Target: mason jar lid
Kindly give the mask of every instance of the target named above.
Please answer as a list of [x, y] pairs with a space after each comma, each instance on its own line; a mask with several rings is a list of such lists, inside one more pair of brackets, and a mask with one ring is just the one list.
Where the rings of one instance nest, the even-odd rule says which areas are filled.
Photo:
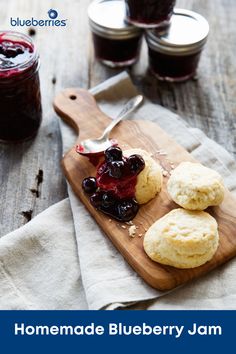
[[90, 5], [88, 9], [89, 20], [92, 31], [96, 33], [101, 36], [113, 39], [125, 39], [135, 37], [141, 34], [143, 32], [139, 29], [125, 22], [125, 2], [122, 0], [94, 0]]
[[171, 19], [170, 24], [166, 29], [162, 31], [154, 30], [147, 30], [146, 35], [147, 43], [152, 49], [165, 54], [174, 55], [187, 55], [195, 53], [201, 50], [207, 39], [209, 31], [209, 25], [206, 19], [202, 16], [195, 12], [183, 9], [178, 9], [174, 8], [174, 13]]

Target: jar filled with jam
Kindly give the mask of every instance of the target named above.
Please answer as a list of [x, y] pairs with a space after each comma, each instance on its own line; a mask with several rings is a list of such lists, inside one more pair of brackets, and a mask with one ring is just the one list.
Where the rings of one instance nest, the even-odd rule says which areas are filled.
[[14, 142], [23, 141], [32, 137], [36, 134], [41, 123], [42, 115], [39, 77], [38, 73], [39, 65], [39, 58], [38, 53], [30, 37], [18, 32], [8, 31], [4, 32], [0, 32], [0, 107], [1, 111], [0, 120], [0, 142]]
[[128, 22], [140, 27], [146, 28], [163, 26], [169, 23], [176, 1], [177, 0], [125, 0], [126, 6], [126, 15]]
[[94, 48], [96, 58], [104, 64], [111, 67], [122, 67], [134, 64], [137, 60], [139, 56], [142, 38], [142, 31], [139, 29], [125, 22], [125, 5], [123, 0], [95, 0], [90, 5], [88, 11], [89, 20], [93, 38]]
[[149, 66], [151, 70], [158, 79], [174, 82], [184, 81], [196, 75], [196, 73], [202, 50], [207, 40], [209, 29], [209, 25], [205, 18], [194, 12], [182, 9], [175, 9], [169, 27], [165, 30], [161, 31], [155, 30], [148, 30], [146, 34], [146, 38], [149, 50]]

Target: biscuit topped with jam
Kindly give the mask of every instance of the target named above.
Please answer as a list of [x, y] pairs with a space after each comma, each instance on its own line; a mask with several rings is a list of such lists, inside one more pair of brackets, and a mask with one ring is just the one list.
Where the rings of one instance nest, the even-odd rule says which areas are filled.
[[142, 198], [142, 191], [145, 196], [146, 192], [143, 187], [143, 181], [146, 181], [146, 186], [151, 182], [147, 177], [150, 166], [150, 161], [151, 157], [144, 151], [140, 149], [135, 149], [122, 152], [121, 148], [112, 146], [105, 151], [105, 159], [97, 168], [96, 178], [90, 177], [84, 179], [82, 185], [84, 191], [88, 194], [90, 194], [90, 202], [95, 208], [103, 212], [120, 221], [130, 221], [135, 217], [139, 209], [139, 204], [145, 203], [156, 195], [156, 193], [160, 191], [162, 182], [162, 177], [161, 170], [158, 164], [153, 160], [159, 169], [154, 170], [158, 172], [156, 188], [152, 188], [151, 198], [147, 199], [146, 197]]

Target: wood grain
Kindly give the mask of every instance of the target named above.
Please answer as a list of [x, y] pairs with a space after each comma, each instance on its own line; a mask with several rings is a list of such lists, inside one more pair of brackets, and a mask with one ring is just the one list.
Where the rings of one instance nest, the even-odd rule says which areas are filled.
[[[93, 208], [88, 197], [83, 191], [81, 185], [83, 178], [96, 175], [96, 168], [89, 162], [88, 158], [77, 154], [74, 146], [63, 158], [62, 166], [66, 177], [76, 194], [84, 204], [98, 224], [132, 267], [150, 286], [162, 290], [168, 290], [187, 282], [208, 272], [236, 255], [236, 239], [235, 235], [236, 221], [235, 200], [227, 190], [224, 201], [220, 207], [209, 208], [208, 211], [216, 218], [219, 227], [220, 245], [213, 259], [200, 267], [184, 270], [162, 265], [152, 261], [145, 253], [143, 249], [143, 237], [129, 237], [127, 225], [110, 220], [107, 216]], [[151, 153], [158, 162], [167, 170], [171, 171], [171, 164], [177, 165], [183, 161], [194, 161], [191, 155], [166, 134], [157, 124], [146, 121], [136, 121], [123, 121], [113, 130], [111, 137], [118, 139], [119, 145], [123, 148], [142, 148]], [[58, 114], [79, 133], [78, 142], [90, 137], [99, 137], [110, 119], [100, 111], [93, 97], [85, 90], [67, 89], [55, 98], [54, 107]], [[144, 235], [146, 230], [158, 219], [174, 208], [179, 207], [169, 198], [166, 188], [167, 178], [165, 178], [161, 193], [147, 204], [141, 206], [137, 216], [132, 220], [138, 228], [138, 232]], [[167, 153], [166, 157], [155, 152], [163, 150]]]
[[[36, 139], [31, 142], [14, 146], [0, 145], [0, 236], [20, 226], [49, 206], [67, 196], [65, 181], [60, 169], [60, 158], [62, 154], [62, 146], [58, 122], [52, 107], [52, 100], [56, 93], [67, 87], [78, 87], [89, 88], [118, 73], [120, 70], [108, 69], [94, 59], [93, 51], [87, 18], [87, 7], [91, 0], [47, 0], [43, 1], [33, 0], [0, 0], [0, 17], [1, 29], [13, 29], [9, 23], [10, 17], [18, 17], [25, 18], [29, 17], [44, 18], [49, 8], [56, 8], [61, 16], [68, 19], [68, 24], [66, 28], [51, 28], [37, 27], [33, 38], [39, 50], [41, 58], [40, 78], [43, 101], [43, 124]], [[236, 63], [235, 59], [236, 47], [236, 29], [235, 22], [236, 0], [177, 0], [177, 6], [192, 9], [204, 15], [209, 21], [211, 28], [211, 32], [207, 46], [200, 61], [198, 80], [180, 84], [170, 84], [160, 83], [147, 72], [147, 52], [144, 44], [140, 61], [129, 71], [134, 81], [142, 92], [154, 101], [176, 112], [186, 120], [190, 125], [202, 129], [209, 137], [214, 139], [236, 156]], [[43, 181], [38, 187], [38, 177], [39, 171], [43, 171]], [[17, 30], [27, 33], [29, 29], [23, 27]]]

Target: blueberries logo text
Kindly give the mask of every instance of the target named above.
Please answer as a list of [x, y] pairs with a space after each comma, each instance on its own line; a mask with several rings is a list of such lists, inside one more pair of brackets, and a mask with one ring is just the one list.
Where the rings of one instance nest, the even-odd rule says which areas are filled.
[[60, 19], [58, 13], [55, 9], [51, 9], [47, 12], [49, 19], [37, 19], [33, 17], [29, 19], [20, 19], [19, 17], [15, 18], [10, 17], [10, 25], [14, 27], [21, 27], [25, 26], [34, 27], [38, 26], [43, 27], [64, 27], [68, 24], [66, 23], [67, 19]]

